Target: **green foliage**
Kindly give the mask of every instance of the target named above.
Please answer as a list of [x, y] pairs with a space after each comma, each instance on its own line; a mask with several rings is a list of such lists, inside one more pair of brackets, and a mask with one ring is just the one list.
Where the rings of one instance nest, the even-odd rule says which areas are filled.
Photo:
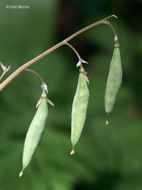
[[[77, 61], [66, 48], [62, 48], [56, 51], [35, 64], [31, 67], [40, 73], [47, 83], [49, 90], [49, 97], [55, 103], [55, 108], [49, 107], [49, 114], [43, 138], [32, 160], [30, 165], [21, 179], [17, 178], [21, 167], [22, 153], [25, 136], [29, 125], [35, 113], [35, 105], [41, 93], [40, 84], [39, 80], [34, 76], [28, 72], [24, 72], [0, 93], [0, 189], [5, 190], [23, 190], [27, 189], [34, 190], [71, 190], [75, 189], [88, 190], [129, 190], [133, 189], [138, 190], [142, 188], [141, 176], [142, 164], [142, 136], [141, 117], [142, 111], [141, 107], [142, 99], [141, 84], [142, 80], [141, 75], [141, 62], [142, 38], [138, 28], [132, 30], [132, 26], [129, 25], [124, 13], [125, 12], [130, 13], [124, 5], [124, 12], [121, 8], [122, 1], [116, 1], [117, 3], [110, 1], [103, 2], [93, 1], [96, 7], [89, 4], [88, 12], [86, 3], [81, 4], [78, 0], [76, 6], [84, 23], [77, 23], [77, 28], [78, 26], [104, 17], [104, 10], [110, 14], [111, 10], [115, 11], [120, 20], [114, 21], [119, 35], [124, 75], [123, 84], [119, 94], [113, 111], [110, 118], [110, 126], [105, 126], [104, 98], [105, 86], [109, 65], [113, 50], [113, 37], [110, 29], [104, 25], [86, 32], [83, 36], [78, 38], [88, 49], [91, 45], [91, 52], [87, 53], [80, 47], [79, 51], [82, 55], [90, 64], [84, 68], [87, 70], [90, 81], [89, 87], [90, 95], [87, 118], [81, 138], [76, 147], [76, 154], [71, 157], [69, 153], [71, 149], [70, 138], [71, 108], [77, 80], [78, 76], [78, 72], [75, 65]], [[0, 60], [6, 65], [11, 65], [11, 70], [7, 73], [9, 74], [25, 62], [31, 59], [58, 42], [58, 36], [59, 20], [61, 13], [59, 15], [59, 7], [62, 5], [56, 0], [39, 1], [31, 0], [30, 3], [31, 7], [30, 10], [8, 10], [4, 9], [5, 2], [3, 0], [0, 9]], [[125, 17], [120, 17], [120, 8]], [[86, 15], [80, 14], [85, 11]], [[63, 37], [68, 34], [62, 34]]]

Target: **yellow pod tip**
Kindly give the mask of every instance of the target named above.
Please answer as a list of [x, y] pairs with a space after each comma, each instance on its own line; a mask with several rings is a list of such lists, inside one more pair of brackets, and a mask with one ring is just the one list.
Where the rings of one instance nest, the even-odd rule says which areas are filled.
[[75, 152], [74, 148], [73, 148], [70, 153], [70, 155], [74, 155], [75, 153]]
[[20, 171], [19, 176], [20, 177], [22, 177], [23, 176], [24, 168]]
[[109, 120], [107, 118], [105, 123], [106, 123], [107, 126], [109, 124]]

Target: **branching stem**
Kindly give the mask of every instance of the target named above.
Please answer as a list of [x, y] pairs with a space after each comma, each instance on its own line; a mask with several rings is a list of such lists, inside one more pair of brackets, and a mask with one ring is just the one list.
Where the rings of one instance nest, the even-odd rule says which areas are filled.
[[117, 18], [115, 15], [110, 15], [112, 16], [109, 16], [94, 23], [85, 27], [77, 32], [73, 34], [64, 40], [58, 43], [44, 52], [39, 55], [31, 60], [24, 64], [20, 67], [8, 77], [0, 84], [0, 91], [1, 91], [14, 79], [29, 67], [36, 62], [47, 55], [54, 51], [58, 48], [64, 45], [71, 40], [80, 34], [98, 25], [103, 24], [107, 24], [104, 22], [110, 18], [114, 17]]

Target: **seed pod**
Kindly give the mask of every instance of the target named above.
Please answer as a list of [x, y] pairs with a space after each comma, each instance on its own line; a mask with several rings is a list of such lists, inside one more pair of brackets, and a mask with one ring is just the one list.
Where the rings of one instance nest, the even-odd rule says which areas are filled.
[[120, 88], [122, 80], [122, 68], [121, 63], [120, 50], [118, 46], [117, 45], [114, 49], [113, 55], [112, 58], [110, 65], [109, 73], [108, 75], [106, 87], [105, 96], [105, 111], [107, 114], [111, 112], [113, 108], [113, 106], [115, 102], [116, 96]]
[[44, 130], [47, 117], [48, 113], [48, 110], [46, 97], [42, 97], [41, 102], [32, 121], [29, 128], [26, 136], [24, 145], [23, 156], [22, 163], [23, 167], [20, 173], [19, 172], [19, 176], [20, 178], [23, 174], [24, 169], [26, 168], [31, 160], [32, 157], [37, 147], [42, 136]]
[[75, 145], [79, 139], [85, 122], [86, 117], [86, 113], [88, 104], [89, 92], [86, 80], [85, 81], [85, 77], [83, 73], [80, 73], [79, 76], [78, 83], [76, 91], [73, 102], [72, 109], [71, 127], [71, 134], [72, 150], [70, 154], [74, 154], [75, 153], [74, 148]]

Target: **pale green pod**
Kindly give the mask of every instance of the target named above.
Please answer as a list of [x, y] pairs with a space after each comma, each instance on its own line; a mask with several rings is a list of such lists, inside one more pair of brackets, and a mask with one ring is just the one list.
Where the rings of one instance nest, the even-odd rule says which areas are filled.
[[120, 51], [119, 47], [115, 47], [114, 50], [110, 65], [109, 73], [108, 75], [106, 87], [105, 96], [105, 111], [106, 113], [110, 113], [112, 111], [114, 103], [115, 103], [116, 97], [117, 94], [120, 88], [122, 81], [122, 69], [121, 62]]
[[32, 121], [29, 128], [27, 133], [26, 136], [24, 145], [23, 156], [22, 163], [23, 167], [19, 175], [21, 177], [23, 174], [24, 169], [27, 167], [30, 162], [33, 155], [37, 147], [42, 136], [44, 130], [47, 117], [48, 113], [48, 109], [47, 102], [46, 98], [42, 98], [41, 102]]
[[87, 108], [88, 106], [89, 90], [83, 73], [80, 73], [79, 76], [78, 83], [76, 91], [74, 98], [72, 107], [71, 124], [71, 140], [73, 148], [73, 151], [70, 153], [73, 154], [74, 152], [74, 147], [75, 145], [78, 141], [80, 137], [81, 133], [82, 132], [86, 117]]

